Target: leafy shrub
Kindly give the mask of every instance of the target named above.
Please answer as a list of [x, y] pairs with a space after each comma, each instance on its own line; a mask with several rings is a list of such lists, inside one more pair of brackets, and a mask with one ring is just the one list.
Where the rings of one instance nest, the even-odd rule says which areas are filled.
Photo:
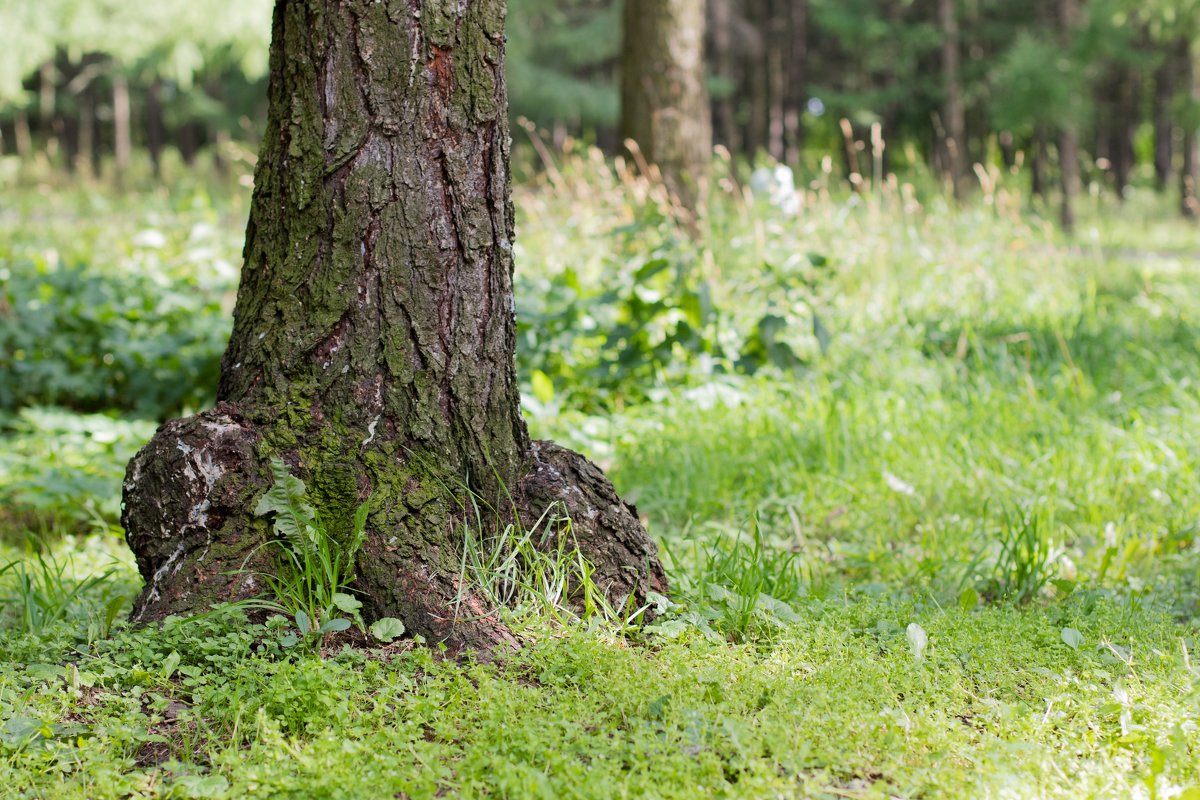
[[753, 280], [755, 302], [744, 303], [713, 272], [705, 243], [688, 237], [675, 219], [651, 201], [634, 205], [635, 221], [607, 234], [612, 252], [604, 260], [604, 270], [585, 272], [568, 265], [560, 270], [517, 271], [515, 291], [518, 314], [518, 364], [521, 375], [530, 377], [532, 397], [545, 406], [567, 393], [567, 406], [586, 409], [610, 408], [647, 399], [656, 388], [731, 373], [752, 374], [766, 367], [788, 372], [805, 366], [806, 356], [793, 345], [798, 338], [815, 341], [817, 351], [827, 347], [829, 335], [816, 311], [819, 278], [827, 260], [811, 253], [777, 267], [767, 262]]
[[230, 325], [220, 306], [219, 295], [178, 281], [159, 280], [142, 274], [115, 274], [95, 270], [84, 264], [57, 265], [51, 260], [19, 260], [0, 266], [0, 361], [0, 409], [12, 410], [31, 405], [59, 405], [79, 411], [124, 410], [155, 418], [207, 403], [216, 384], [220, 360]]
[[0, 451], [0, 528], [17, 527], [34, 519], [52, 524], [62, 523], [77, 531], [94, 527], [97, 523], [115, 520], [119, 512], [121, 482], [127, 462], [153, 433], [154, 423], [123, 420], [100, 414], [79, 415], [61, 409], [31, 407], [23, 409], [10, 419], [0, 418], [0, 431], [4, 444]]

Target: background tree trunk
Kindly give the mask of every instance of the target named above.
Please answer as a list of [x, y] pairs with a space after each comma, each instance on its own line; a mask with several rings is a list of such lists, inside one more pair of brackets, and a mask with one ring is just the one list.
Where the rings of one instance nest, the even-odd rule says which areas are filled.
[[128, 171], [131, 162], [132, 150], [132, 120], [129, 85], [118, 64], [112, 74], [113, 127], [114, 143], [114, 158], [117, 182], [121, 182]]
[[785, 159], [789, 164], [796, 165], [800, 162], [804, 141], [803, 116], [808, 99], [807, 72], [808, 0], [789, 0], [787, 6], [789, 26], [788, 41], [785, 45], [788, 56], [785, 96], [785, 140], [786, 146]]
[[938, 12], [942, 38], [941, 58], [944, 97], [943, 110], [945, 131], [943, 141], [945, 178], [950, 182], [955, 198], [961, 198], [967, 189], [967, 166], [965, 113], [959, 72], [960, 54], [960, 40], [957, 8], [955, 0], [938, 0]]
[[[1080, 188], [1079, 158], [1078, 151], [1078, 130], [1074, 120], [1068, 118], [1060, 125], [1059, 142], [1059, 159], [1062, 197], [1061, 202], [1061, 225], [1067, 232], [1073, 230], [1075, 222], [1074, 199]], [[1075, 30], [1078, 24], [1079, 9], [1078, 0], [1059, 0], [1058, 8], [1061, 31], [1061, 40], [1064, 52], [1068, 52], [1071, 48]]]
[[626, 0], [624, 14], [624, 34], [621, 67], [621, 137], [637, 143], [647, 160], [659, 167], [669, 188], [689, 210], [695, 210], [703, 196], [712, 149], [712, 126], [704, 77], [704, 0]]
[[1169, 182], [1173, 166], [1174, 150], [1174, 117], [1172, 110], [1176, 89], [1176, 63], [1172, 49], [1168, 47], [1160, 65], [1155, 72], [1154, 84], [1153, 108], [1155, 185], [1159, 192], [1165, 191]]
[[1197, 153], [1200, 116], [1200, 76], [1196, 68], [1196, 54], [1194, 46], [1185, 39], [1180, 46], [1180, 81], [1188, 95], [1189, 102], [1187, 113], [1183, 115], [1182, 160], [1180, 176], [1181, 210], [1185, 217], [1193, 219], [1200, 217], [1200, 164]]
[[244, 569], [269, 569], [266, 524], [249, 513], [268, 484], [267, 460], [278, 455], [307, 483], [313, 502], [338, 533], [347, 531], [357, 504], [369, 500], [370, 514], [355, 587], [369, 616], [399, 616], [410, 630], [457, 649], [494, 647], [512, 639], [472, 589], [459, 583], [460, 514], [451, 493], [468, 488], [496, 509], [513, 508], [528, 522], [559, 501], [573, 517], [575, 542], [597, 568], [596, 581], [617, 603], [666, 588], [654, 545], [599, 470], [580, 456], [547, 443], [530, 443], [521, 414], [514, 366], [513, 235], [503, 54], [504, 0], [426, 0], [418, 16], [403, 0], [278, 0], [273, 23], [268, 127], [260, 155], [233, 332], [222, 365], [217, 407], [203, 415], [164, 424], [126, 473], [124, 524], [146, 584], [134, 610], [137, 620], [202, 609], [214, 601], [246, 597], [262, 589]]
[[[710, 34], [710, 60], [717, 75], [736, 86], [737, 78], [734, 65], [732, 37], [733, 19], [732, 0], [710, 0], [708, 7], [711, 23], [708, 27]], [[734, 104], [733, 99], [736, 89], [729, 87], [714, 100], [713, 111], [714, 137], [732, 152], [740, 152], [740, 145], [736, 133]]]

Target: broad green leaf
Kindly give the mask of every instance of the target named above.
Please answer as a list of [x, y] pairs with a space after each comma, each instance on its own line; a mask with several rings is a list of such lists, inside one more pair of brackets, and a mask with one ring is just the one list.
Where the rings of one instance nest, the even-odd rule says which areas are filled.
[[162, 676], [168, 679], [174, 674], [181, 661], [181, 657], [179, 653], [173, 650], [164, 660], [162, 667]]
[[348, 614], [353, 614], [359, 611], [362, 607], [362, 602], [352, 595], [344, 593], [338, 592], [333, 594], [332, 599], [333, 604], [341, 611]]
[[312, 624], [310, 618], [306, 612], [302, 610], [298, 610], [295, 615], [295, 620], [297, 628], [302, 636], [308, 635], [312, 629]]
[[972, 586], [968, 586], [961, 591], [958, 600], [959, 609], [968, 613], [978, 606], [980, 598], [976, 589]]
[[392, 617], [383, 617], [372, 624], [369, 629], [372, 636], [376, 639], [385, 643], [390, 642], [402, 635], [405, 631], [405, 627], [400, 620]]
[[350, 620], [343, 618], [336, 618], [325, 621], [319, 628], [318, 633], [325, 634], [335, 632], [339, 632], [347, 630], [351, 625]]
[[1061, 634], [1061, 638], [1064, 643], [1073, 649], [1077, 649], [1084, 644], [1084, 638], [1081, 632], [1073, 628], [1067, 627], [1062, 629]]

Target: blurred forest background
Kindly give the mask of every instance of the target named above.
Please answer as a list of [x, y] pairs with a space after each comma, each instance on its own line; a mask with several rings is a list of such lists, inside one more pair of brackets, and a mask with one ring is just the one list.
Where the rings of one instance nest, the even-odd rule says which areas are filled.
[[[740, 159], [770, 158], [812, 174], [824, 167], [868, 179], [917, 166], [930, 169], [961, 193], [976, 185], [974, 164], [1024, 167], [1035, 196], [1097, 180], [1122, 197], [1129, 182], [1145, 177], [1159, 190], [1177, 192], [1182, 212], [1194, 217], [1200, 82], [1195, 66], [1200, 48], [1200, 2], [1188, 0], [710, 0], [705, 4], [704, 83], [710, 98], [713, 141]], [[147, 7], [75, 0], [10, 0], [0, 38], [0, 142], [5, 153], [42, 159], [84, 173], [125, 172], [142, 151], [157, 175], [168, 148], [189, 165], [204, 151], [220, 169], [231, 160], [252, 158], [265, 118], [270, 0], [211, 0], [202, 4], [169, 0]], [[620, 146], [622, 17], [621, 0], [511, 0], [508, 27], [511, 113], [562, 142], [579, 137], [615, 154]]]

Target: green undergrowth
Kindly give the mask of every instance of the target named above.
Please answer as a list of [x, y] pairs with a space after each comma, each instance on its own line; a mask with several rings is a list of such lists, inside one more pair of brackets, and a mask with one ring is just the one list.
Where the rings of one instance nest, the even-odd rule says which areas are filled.
[[930, 603], [855, 594], [798, 604], [794, 621], [771, 637], [738, 646], [696, 634], [631, 642], [584, 628], [549, 636], [493, 664], [442, 663], [427, 648], [329, 652], [324, 659], [281, 649], [267, 630], [211, 619], [118, 635], [89, 647], [78, 645], [59, 627], [35, 639], [6, 632], [0, 640], [5, 659], [25, 665], [0, 676], [0, 706], [8, 720], [0, 733], [0, 781], [24, 797], [596, 797], [1175, 797], [1200, 787], [1196, 706], [1200, 682], [1191, 661], [1197, 629], [1128, 605], [1084, 596], [1047, 608], [942, 609]]
[[[1173, 221], [1171, 204], [1138, 189], [1122, 209], [1100, 193], [1081, 198], [1078, 235], [1068, 240], [1005, 179], [961, 211], [931, 191], [897, 184], [851, 198], [826, 175], [811, 180], [798, 218], [744, 196], [719, 165], [714, 200], [698, 243], [683, 235], [658, 189], [582, 153], [517, 190], [519, 365], [532, 433], [576, 446], [603, 466], [660, 543], [674, 591], [648, 600], [656, 619], [644, 630], [624, 624], [634, 609], [568, 609], [562, 598], [591, 575], [565, 535], [558, 550], [533, 547], [547, 531], [570, 532], [553, 510], [531, 531], [487, 524], [488, 512], [464, 509], [459, 575], [508, 618], [525, 648], [490, 664], [444, 662], [436, 645], [402, 638], [375, 649], [342, 650], [353, 629], [305, 636], [299, 618], [359, 629], [346, 559], [330, 572], [282, 533], [296, 600], [263, 627], [231, 611], [134, 631], [119, 621], [139, 582], [116, 525], [124, 464], [162, 417], [204, 404], [230, 307], [246, 201], [189, 187], [155, 197], [19, 190], [0, 215], [0, 360], [0, 568], [0, 673], [0, 797], [914, 797], [1200, 798], [1200, 685], [1194, 659], [1200, 618], [1200, 228]], [[98, 298], [78, 326], [69, 304], [41, 312], [75, 284]], [[321, 522], [331, 531], [355, 531], [352, 510]], [[52, 274], [45, 297], [11, 292]], [[19, 348], [28, 382], [10, 380]]]

